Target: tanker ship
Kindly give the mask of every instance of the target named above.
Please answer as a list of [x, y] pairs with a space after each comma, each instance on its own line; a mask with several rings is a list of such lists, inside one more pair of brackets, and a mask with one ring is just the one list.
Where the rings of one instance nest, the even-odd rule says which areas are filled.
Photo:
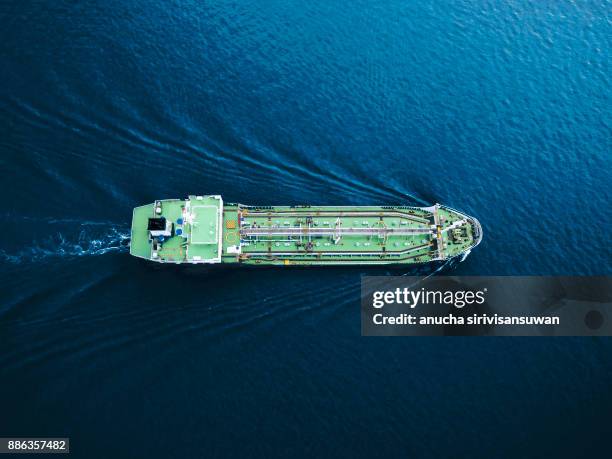
[[482, 231], [478, 220], [448, 207], [438, 204], [428, 207], [394, 206], [254, 206], [223, 202], [220, 195], [206, 195], [177, 199], [160, 200], [134, 209], [131, 230], [130, 254], [153, 262], [177, 264], [221, 264], [279, 266], [372, 265], [395, 265], [422, 264], [466, 256], [482, 240]]

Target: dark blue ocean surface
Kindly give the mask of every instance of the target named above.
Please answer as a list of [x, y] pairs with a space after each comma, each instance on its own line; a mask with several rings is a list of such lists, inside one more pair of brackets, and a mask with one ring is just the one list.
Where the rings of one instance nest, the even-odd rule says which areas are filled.
[[611, 433], [612, 344], [606, 339], [389, 339], [360, 337], [359, 269], [189, 271], [154, 267], [130, 257], [121, 241], [128, 237], [132, 207], [157, 199], [212, 193], [246, 204], [447, 204], [480, 218], [485, 233], [483, 242], [452, 274], [612, 274], [611, 168], [612, 164], [610, 53], [612, 4], [607, 1], [351, 1], [33, 1], [19, 0], [0, 3], [0, 229], [0, 436], [70, 436], [73, 457], [284, 457], [319, 454], [410, 457], [417, 455], [520, 457], [563, 453], [585, 456]]

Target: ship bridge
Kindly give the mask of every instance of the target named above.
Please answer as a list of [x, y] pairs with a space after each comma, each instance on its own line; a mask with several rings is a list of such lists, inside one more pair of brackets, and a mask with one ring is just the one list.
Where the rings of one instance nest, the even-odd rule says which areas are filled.
[[208, 196], [190, 196], [187, 200], [181, 199], [158, 200], [151, 204], [134, 208], [131, 234], [130, 253], [135, 256], [165, 263], [217, 263], [221, 262], [223, 234], [222, 224], [223, 218], [223, 200], [218, 194]]
[[188, 243], [186, 253], [186, 260], [195, 263], [218, 263], [221, 261], [222, 243], [222, 228], [223, 202], [221, 196], [216, 195], [212, 196], [190, 196], [186, 202], [183, 212], [183, 221], [186, 226], [183, 234], [188, 239]]

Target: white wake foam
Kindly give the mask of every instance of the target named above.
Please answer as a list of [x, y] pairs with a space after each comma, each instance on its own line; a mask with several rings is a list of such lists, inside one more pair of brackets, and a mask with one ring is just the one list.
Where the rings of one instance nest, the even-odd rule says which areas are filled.
[[49, 219], [43, 223], [48, 229], [48, 235], [37, 238], [28, 243], [22, 243], [19, 248], [12, 250], [0, 250], [0, 261], [18, 264], [45, 260], [55, 258], [69, 258], [101, 255], [111, 252], [122, 252], [128, 250], [128, 242], [130, 237], [129, 229], [124, 226], [105, 222], [93, 222], [89, 221], [81, 222], [54, 220]]

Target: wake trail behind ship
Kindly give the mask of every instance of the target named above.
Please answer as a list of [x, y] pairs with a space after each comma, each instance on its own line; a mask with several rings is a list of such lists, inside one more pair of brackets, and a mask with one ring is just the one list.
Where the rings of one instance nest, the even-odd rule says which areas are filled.
[[[17, 217], [20, 221], [14, 234], [4, 240], [7, 245], [0, 250], [0, 261], [15, 264], [43, 262], [52, 260], [101, 255], [111, 252], [127, 252], [130, 238], [129, 226], [110, 222], [96, 221], [81, 221], [77, 219], [61, 219], [38, 217]], [[11, 220], [15, 223], [15, 217], [5, 216], [2, 220]]]

